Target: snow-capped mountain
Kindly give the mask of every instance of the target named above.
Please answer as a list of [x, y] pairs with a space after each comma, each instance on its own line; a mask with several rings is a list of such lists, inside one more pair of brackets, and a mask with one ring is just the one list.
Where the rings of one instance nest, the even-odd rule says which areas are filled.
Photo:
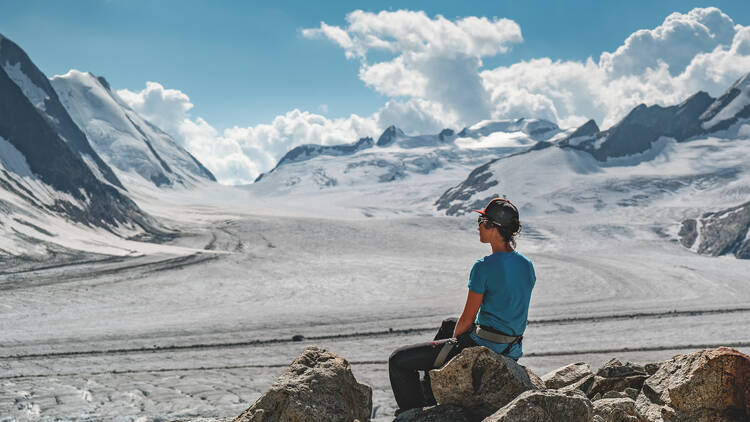
[[56, 244], [56, 231], [85, 229], [102, 230], [124, 237], [162, 234], [158, 224], [127, 197], [118, 178], [90, 146], [86, 137], [79, 129], [62, 105], [47, 79], [16, 44], [0, 35], [0, 230], [3, 238], [0, 253], [7, 255], [31, 253], [45, 254], [45, 245]]
[[[729, 215], [738, 215], [750, 195], [750, 104], [747, 74], [717, 100], [700, 91], [679, 105], [668, 107], [639, 105], [613, 127], [600, 132], [592, 120], [564, 137], [526, 151], [497, 158], [476, 168], [460, 183], [447, 190], [435, 203], [438, 210], [449, 215], [463, 215], [475, 208], [484, 206], [491, 197], [505, 196], [516, 202], [525, 217], [535, 219], [553, 218], [562, 226], [554, 230], [593, 230], [596, 223], [618, 233], [632, 233], [636, 228], [657, 234], [692, 247], [696, 252], [716, 255], [743, 249], [748, 230], [747, 224], [725, 224]], [[683, 219], [691, 221], [682, 227]]]
[[62, 104], [75, 122], [85, 133], [93, 148], [117, 173], [120, 179], [126, 182], [135, 179], [143, 179], [158, 187], [177, 185], [192, 186], [195, 182], [215, 181], [214, 175], [166, 133], [146, 120], [124, 103], [112, 89], [103, 77], [97, 77], [92, 74], [71, 70], [67, 74], [53, 77], [50, 81]]
[[485, 121], [457, 133], [450, 128], [433, 135], [408, 135], [395, 126], [387, 127], [375, 143], [371, 138], [364, 138], [354, 143], [333, 146], [303, 145], [293, 149], [280, 159], [276, 167], [245, 189], [260, 197], [279, 196], [290, 196], [318, 201], [322, 197], [345, 208], [358, 210], [360, 215], [397, 214], [407, 212], [432, 213], [434, 198], [478, 165], [492, 158], [525, 150], [543, 140], [566, 135], [555, 124], [541, 120], [521, 119], [504, 121]]

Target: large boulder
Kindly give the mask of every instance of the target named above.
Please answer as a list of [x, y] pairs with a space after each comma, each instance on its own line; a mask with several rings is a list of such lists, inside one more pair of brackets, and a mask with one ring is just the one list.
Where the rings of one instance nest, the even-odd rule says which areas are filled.
[[336, 422], [369, 421], [372, 409], [372, 392], [369, 386], [357, 382], [352, 373], [349, 363], [344, 359], [321, 348], [311, 346], [306, 349], [258, 400], [248, 409], [236, 418], [233, 422], [299, 422], [304, 421], [327, 422]]
[[598, 394], [601, 396], [610, 391], [624, 392], [628, 388], [640, 390], [644, 382], [649, 376], [644, 367], [630, 362], [623, 364], [618, 359], [612, 359], [606, 363], [597, 371], [592, 382], [586, 392], [589, 398], [593, 398]]
[[526, 422], [530, 421], [539, 422], [592, 422], [593, 416], [593, 406], [589, 399], [580, 391], [561, 392], [556, 390], [534, 390], [525, 392], [487, 418], [482, 422]]
[[636, 407], [639, 413], [650, 421], [661, 422], [675, 421], [686, 422], [737, 422], [750, 420], [750, 357], [731, 348], [721, 347], [677, 356], [662, 364], [655, 374], [646, 380], [636, 401]]
[[635, 401], [628, 397], [619, 397], [615, 398], [604, 398], [593, 402], [594, 414], [600, 416], [604, 422], [648, 422], [645, 418], [640, 417], [636, 409]]
[[463, 408], [450, 405], [439, 405], [430, 407], [411, 409], [399, 414], [393, 422], [470, 422], [469, 415]]
[[531, 371], [505, 356], [500, 355], [485, 347], [471, 347], [464, 350], [448, 362], [443, 368], [430, 371], [432, 391], [437, 402], [442, 405], [453, 405], [462, 407], [468, 410], [472, 420], [484, 418], [511, 401], [524, 391], [545, 388], [543, 381]]
[[547, 388], [554, 389], [559, 389], [574, 384], [583, 379], [593, 374], [588, 364], [581, 362], [577, 362], [554, 370], [541, 377]]

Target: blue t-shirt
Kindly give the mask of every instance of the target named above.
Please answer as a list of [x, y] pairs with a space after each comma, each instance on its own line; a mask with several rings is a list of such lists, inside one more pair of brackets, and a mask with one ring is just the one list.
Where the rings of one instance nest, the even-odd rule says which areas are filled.
[[[471, 291], [483, 295], [483, 300], [476, 318], [475, 323], [482, 326], [488, 326], [509, 335], [519, 335], [525, 332], [531, 295], [536, 279], [533, 265], [530, 260], [518, 252], [512, 252], [497, 252], [476, 261], [472, 269], [468, 285]], [[481, 339], [472, 333], [471, 337], [480, 345], [486, 346], [498, 353], [502, 353], [508, 344], [494, 343]], [[519, 359], [522, 354], [521, 344], [515, 344], [507, 354], [510, 358]]]

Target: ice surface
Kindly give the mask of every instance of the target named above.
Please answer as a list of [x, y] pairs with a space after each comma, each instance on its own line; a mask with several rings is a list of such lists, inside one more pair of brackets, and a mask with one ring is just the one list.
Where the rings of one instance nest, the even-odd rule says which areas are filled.
[[[487, 245], [479, 244], [475, 216], [445, 217], [433, 205], [440, 193], [462, 181], [473, 167], [500, 156], [490, 167], [498, 185], [466, 200], [475, 200], [492, 193], [507, 194], [520, 208], [524, 226], [518, 248], [534, 262], [537, 276], [521, 362], [540, 375], [568, 363], [585, 360], [595, 368], [613, 357], [640, 362], [665, 360], [676, 354], [725, 344], [750, 353], [750, 290], [747, 283], [750, 262], [729, 257], [707, 258], [682, 247], [674, 236], [681, 220], [747, 201], [750, 190], [747, 156], [750, 140], [709, 137], [679, 144], [668, 142], [646, 159], [603, 165], [584, 152], [553, 147], [509, 157], [507, 150], [485, 150], [456, 157], [456, 148], [448, 146], [406, 152], [397, 145], [344, 157], [320, 157], [294, 164], [263, 182], [242, 188], [200, 184], [190, 189], [136, 189], [132, 194], [139, 206], [182, 235], [162, 244], [146, 244], [95, 232], [42, 215], [25, 220], [53, 233], [44, 245], [66, 241], [69, 248], [87, 252], [84, 258], [53, 264], [6, 263], [0, 275], [0, 414], [19, 420], [169, 419], [196, 416], [234, 416], [247, 408], [309, 343], [324, 346], [350, 360], [357, 378], [373, 386], [377, 421], [390, 420], [395, 407], [387, 377], [387, 356], [398, 346], [430, 339], [444, 317], [457, 316], [465, 299], [468, 274], [474, 260], [489, 253]], [[32, 235], [35, 229], [8, 218], [2, 222]], [[383, 183], [379, 177], [400, 172], [404, 175]], [[290, 341], [296, 333], [307, 337], [303, 342]]]

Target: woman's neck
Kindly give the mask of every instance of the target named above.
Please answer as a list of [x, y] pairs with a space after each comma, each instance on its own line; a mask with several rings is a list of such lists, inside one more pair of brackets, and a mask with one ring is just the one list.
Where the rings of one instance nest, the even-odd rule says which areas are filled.
[[506, 242], [499, 242], [497, 243], [492, 243], [491, 245], [492, 249], [492, 253], [503, 252], [512, 252], [514, 249]]

